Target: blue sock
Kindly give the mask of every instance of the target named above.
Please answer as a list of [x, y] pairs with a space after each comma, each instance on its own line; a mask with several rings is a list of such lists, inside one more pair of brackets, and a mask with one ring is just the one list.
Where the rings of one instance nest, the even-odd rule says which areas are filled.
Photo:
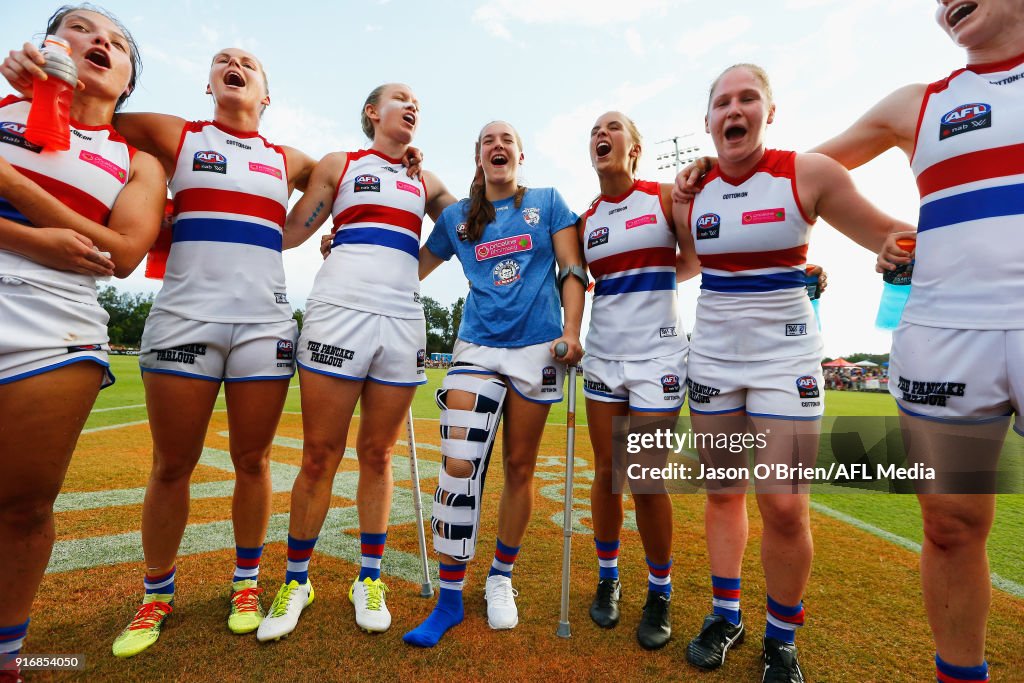
[[500, 539], [496, 539], [496, 548], [491, 567], [487, 576], [501, 575], [502, 576], [511, 577], [515, 562], [521, 546], [514, 547], [505, 545]]
[[659, 565], [652, 563], [648, 557], [646, 560], [649, 568], [648, 587], [648, 591], [665, 593], [670, 595], [672, 591], [671, 576], [672, 559], [667, 563], [663, 565]]
[[713, 599], [713, 613], [725, 617], [732, 624], [737, 626], [740, 622], [740, 610], [741, 578], [726, 578], [712, 575]]
[[772, 638], [791, 644], [795, 642], [795, 630], [804, 625], [805, 615], [802, 601], [795, 606], [782, 605], [767, 595], [767, 611], [765, 637]]
[[[4, 627], [0, 627], [0, 671], [5, 670], [6, 661], [8, 657], [12, 657], [19, 654], [21, 650], [23, 641], [27, 633], [30, 620], [26, 620], [24, 623], [17, 625]], [[10, 666], [11, 670], [18, 671], [17, 666], [12, 662]]]
[[156, 593], [173, 595], [175, 591], [175, 585], [176, 565], [168, 573], [157, 576], [144, 575], [144, 587], [146, 595]]
[[236, 545], [236, 565], [233, 577], [231, 582], [236, 582], [244, 580], [249, 580], [258, 581], [260, 561], [264, 547], [263, 545], [252, 548], [241, 547]]
[[620, 543], [619, 539], [612, 541], [600, 541], [595, 536], [594, 541], [599, 564], [599, 579], [611, 579], [615, 580], [619, 579], [618, 559], [619, 555]]
[[387, 533], [360, 533], [361, 551], [361, 566], [358, 581], [362, 582], [366, 577], [372, 581], [380, 578], [380, 571], [381, 561], [386, 541]]
[[438, 603], [424, 622], [403, 636], [403, 640], [410, 645], [427, 648], [435, 646], [449, 629], [463, 621], [464, 615], [462, 597], [462, 589], [466, 572], [466, 563], [449, 565], [441, 564], [439, 568], [440, 587]]
[[987, 662], [983, 661], [981, 665], [969, 667], [955, 666], [943, 661], [937, 653], [935, 656], [936, 674], [937, 683], [984, 682], [990, 681]]
[[299, 539], [292, 537], [289, 533], [287, 545], [287, 566], [285, 578], [285, 584], [289, 583], [293, 580], [300, 584], [308, 583], [308, 567], [318, 536], [311, 539]]

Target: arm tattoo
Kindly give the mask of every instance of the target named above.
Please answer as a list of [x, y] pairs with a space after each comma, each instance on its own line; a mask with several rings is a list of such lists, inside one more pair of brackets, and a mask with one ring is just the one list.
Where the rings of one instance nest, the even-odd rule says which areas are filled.
[[305, 228], [311, 228], [313, 224], [324, 207], [324, 202], [320, 201], [309, 217], [306, 221], [304, 225]]

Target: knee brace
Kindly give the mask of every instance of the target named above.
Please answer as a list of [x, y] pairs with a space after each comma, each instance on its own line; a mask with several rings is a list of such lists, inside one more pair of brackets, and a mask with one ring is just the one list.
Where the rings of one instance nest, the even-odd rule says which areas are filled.
[[[447, 375], [437, 393], [436, 400], [441, 411], [440, 422], [442, 462], [438, 477], [438, 486], [433, 501], [431, 522], [435, 550], [461, 562], [470, 560], [474, 556], [480, 520], [481, 498], [486, 474], [501, 416], [506, 390], [505, 385], [495, 377], [458, 373]], [[451, 389], [476, 395], [472, 410], [455, 410], [447, 407], [447, 393]], [[460, 460], [472, 466], [472, 473], [467, 477], [454, 476], [446, 470], [449, 460]], [[453, 431], [460, 428], [466, 432], [462, 438], [452, 438]]]

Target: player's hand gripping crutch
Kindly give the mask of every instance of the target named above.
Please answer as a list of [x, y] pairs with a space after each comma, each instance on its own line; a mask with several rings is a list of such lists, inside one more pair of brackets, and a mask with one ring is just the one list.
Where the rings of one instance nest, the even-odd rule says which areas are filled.
[[413, 501], [417, 530], [418, 541], [423, 573], [421, 588], [421, 597], [432, 597], [433, 591], [429, 571], [425, 532], [421, 499], [414, 424], [412, 410], [410, 406], [407, 419], [407, 425], [411, 479], [413, 484]]
[[[558, 637], [567, 638], [571, 636], [569, 617], [569, 587], [571, 544], [573, 528], [573, 508], [574, 453], [577, 367], [574, 362], [569, 369], [567, 419], [566, 474], [565, 483], [563, 529], [563, 548], [560, 617], [557, 632]], [[559, 342], [555, 349], [555, 356], [562, 357], [569, 351], [566, 342]]]

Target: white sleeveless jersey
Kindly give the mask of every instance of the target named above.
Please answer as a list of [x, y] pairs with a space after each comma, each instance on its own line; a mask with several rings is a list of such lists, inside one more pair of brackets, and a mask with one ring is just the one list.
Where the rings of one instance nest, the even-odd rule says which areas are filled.
[[[7, 97], [0, 101], [0, 155], [25, 176], [34, 181], [67, 206], [88, 219], [106, 226], [112, 208], [128, 177], [130, 161], [135, 151], [111, 126], [87, 126], [71, 121], [70, 149], [66, 151], [44, 151], [27, 141], [23, 136], [31, 102], [23, 99]], [[96, 302], [95, 277], [52, 269], [13, 252], [0, 250], [0, 276], [15, 277], [37, 287], [79, 302]], [[0, 216], [27, 225], [32, 223], [12, 205], [0, 196]]]
[[685, 350], [687, 344], [684, 331], [679, 328], [676, 293], [676, 239], [661, 206], [659, 185], [655, 182], [637, 181], [627, 194], [617, 197], [599, 197], [583, 217], [581, 237], [586, 261], [595, 281], [590, 323], [585, 345], [588, 355], [611, 360], [633, 360], [657, 358]]
[[912, 164], [921, 197], [917, 247], [912, 292], [903, 315], [905, 321], [926, 326], [968, 329], [1024, 329], [1024, 54], [1002, 63], [967, 67], [928, 87], [920, 114]]
[[400, 159], [391, 159], [372, 149], [347, 154], [347, 161], [340, 178], [332, 208], [334, 235], [331, 252], [316, 277], [309, 299], [399, 318], [424, 318], [419, 296], [418, 260], [422, 220], [425, 211], [426, 187], [422, 180], [409, 178]]
[[689, 221], [703, 275], [690, 349], [705, 356], [730, 360], [767, 360], [821, 353], [823, 346], [805, 286], [806, 255], [812, 222], [804, 215], [796, 190], [794, 152], [767, 150], [758, 165], [744, 178], [730, 179], [721, 174], [718, 168], [709, 173], [691, 207]]
[[184, 127], [173, 174], [169, 183], [174, 202], [173, 235], [163, 286], [154, 303], [154, 310], [164, 310], [183, 318], [209, 322], [273, 322], [291, 319], [293, 312], [287, 300], [282, 255], [283, 227], [287, 211], [288, 177], [284, 152], [258, 134], [237, 132], [213, 122], [190, 122]]

